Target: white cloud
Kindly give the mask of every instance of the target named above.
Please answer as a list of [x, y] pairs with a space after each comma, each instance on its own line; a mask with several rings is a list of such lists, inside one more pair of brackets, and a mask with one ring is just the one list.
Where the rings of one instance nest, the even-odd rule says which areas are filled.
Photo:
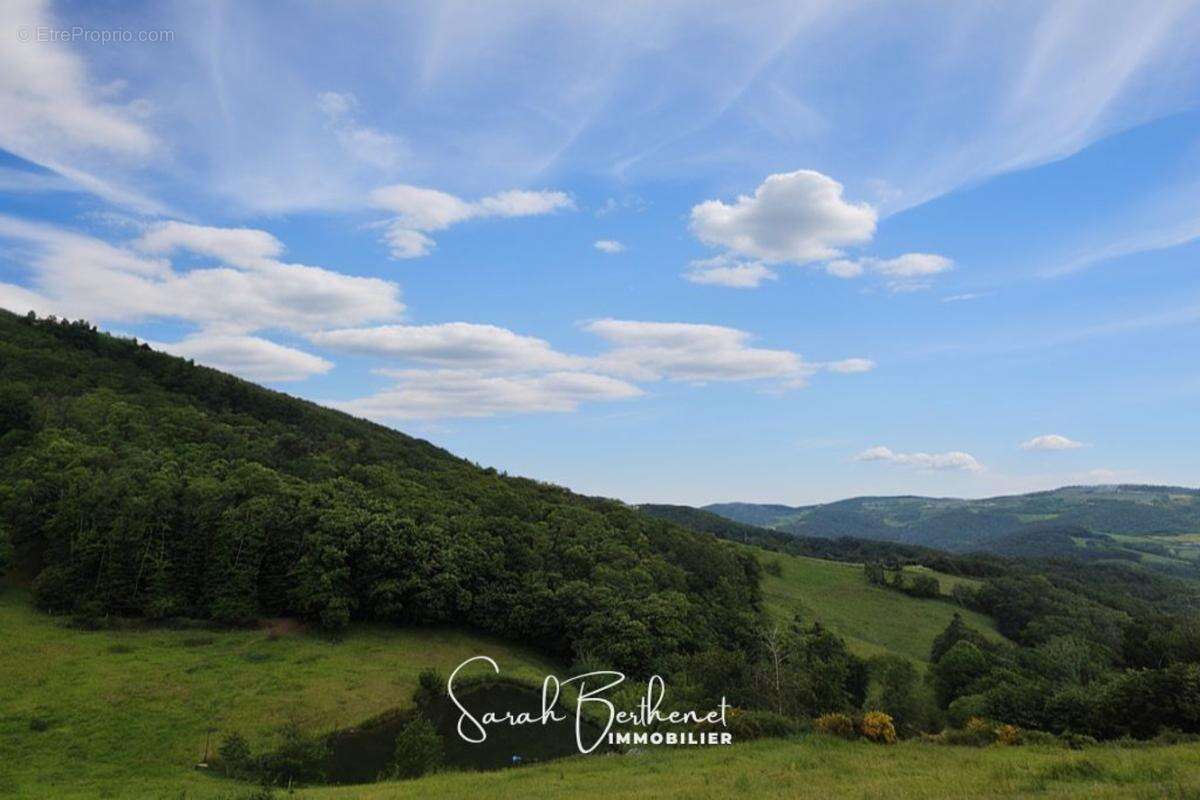
[[734, 288], [757, 288], [764, 280], [777, 280], [777, 274], [761, 262], [740, 261], [726, 253], [712, 258], [693, 261], [683, 275], [686, 280], [694, 283], [706, 285], [716, 285]]
[[803, 264], [840, 257], [841, 247], [869, 242], [874, 234], [877, 213], [870, 205], [849, 203], [842, 198], [843, 186], [826, 175], [810, 170], [799, 170], [795, 172], [769, 175], [751, 196], [743, 195], [730, 205], [718, 200], [710, 200], [693, 207], [691, 214], [691, 229], [701, 241], [739, 255], [772, 263]]
[[899, 279], [916, 278], [930, 276], [943, 272], [952, 268], [953, 260], [940, 255], [923, 253], [909, 253], [890, 259], [869, 259], [870, 268], [886, 276]]
[[327, 372], [335, 366], [332, 362], [312, 354], [258, 337], [204, 332], [190, 336], [177, 342], [147, 342], [151, 347], [256, 381], [296, 381]]
[[622, 252], [626, 249], [624, 245], [618, 241], [612, 240], [599, 240], [594, 243], [594, 247], [601, 252], [609, 254], [617, 254]]
[[330, 119], [341, 119], [357, 109], [358, 103], [357, 98], [351, 93], [341, 93], [330, 91], [318, 93], [317, 102], [318, 109]]
[[59, 311], [53, 301], [37, 293], [14, 284], [0, 282], [0, 308], [4, 308], [15, 313], [22, 314], [33, 311], [40, 316], [46, 316]]
[[1075, 449], [1082, 447], [1082, 443], [1057, 434], [1047, 434], [1034, 437], [1021, 443], [1020, 447], [1025, 450], [1056, 451]]
[[903, 288], [915, 286], [925, 287], [919, 281], [953, 268], [954, 262], [950, 259], [940, 255], [924, 253], [910, 253], [889, 259], [866, 257], [854, 260], [840, 259], [829, 262], [825, 265], [826, 272], [837, 277], [846, 278], [857, 277], [869, 271], [891, 279], [893, 288]]
[[[94, 175], [94, 170], [121, 166], [131, 170], [157, 155], [162, 145], [140, 120], [142, 104], [105, 102], [115, 93], [92, 84], [84, 62], [69, 44], [36, 35], [39, 30], [64, 29], [51, 15], [47, 3], [36, 0], [15, 0], [0, 4], [0, 30], [4, 40], [0, 48], [0, 144], [0, 148], [61, 175], [85, 191], [147, 211], [161, 210], [156, 202]], [[26, 42], [18, 38], [22, 31], [32, 34]]]
[[167, 260], [58, 228], [0, 215], [0, 237], [29, 250], [24, 259], [30, 273], [29, 290], [44, 299], [43, 311], [98, 321], [179, 320], [238, 334], [271, 329], [304, 331], [393, 319], [404, 310], [396, 284], [381, 279], [352, 276], [314, 266], [285, 263], [261, 257], [271, 237], [262, 231], [227, 230], [190, 226], [152, 229], [149, 239], [138, 239], [136, 245], [172, 251], [184, 249], [227, 261], [224, 265], [179, 271]]
[[327, 91], [317, 95], [317, 107], [326, 117], [336, 139], [347, 154], [366, 165], [380, 170], [391, 171], [401, 165], [408, 157], [408, 148], [399, 137], [359, 123], [354, 116], [358, 106], [357, 98], [351, 93], [342, 93]]
[[962, 302], [976, 300], [988, 296], [989, 293], [973, 293], [965, 293], [947, 296], [941, 299], [941, 302], [946, 303]]
[[[314, 332], [308, 336], [313, 343], [334, 350], [361, 354], [403, 364], [376, 371], [400, 380], [397, 387], [366, 397], [340, 403], [337, 407], [377, 419], [483, 416], [536, 411], [570, 411], [584, 401], [623, 399], [643, 394], [631, 381], [671, 380], [697, 382], [706, 381], [774, 380], [783, 387], [801, 387], [807, 378], [821, 369], [846, 373], [866, 371], [875, 365], [864, 358], [823, 364], [808, 364], [793, 352], [750, 347], [748, 333], [719, 326], [682, 323], [637, 322], [607, 319], [586, 323], [584, 329], [604, 339], [611, 347], [595, 357], [560, 353], [546, 341], [495, 326], [458, 322], [424, 326], [396, 325]], [[435, 367], [413, 369], [412, 362]]]
[[862, 275], [864, 271], [863, 262], [844, 259], [838, 259], [829, 262], [824, 266], [827, 273], [836, 277], [845, 279], [854, 278]]
[[936, 254], [910, 253], [889, 259], [866, 256], [857, 258], [845, 257], [842, 247], [867, 244], [874, 236], [877, 214], [868, 203], [853, 204], [843, 199], [843, 185], [825, 175], [809, 170], [769, 175], [752, 196], [742, 195], [732, 204], [712, 199], [691, 209], [691, 230], [703, 243], [725, 250], [714, 258], [693, 262], [683, 276], [691, 282], [752, 289], [777, 276], [767, 265], [783, 263], [802, 265], [821, 261], [826, 272], [843, 279], [855, 278], [869, 272], [889, 280], [889, 286], [894, 292], [925, 288], [927, 279], [954, 266], [952, 260]]
[[388, 223], [385, 237], [394, 258], [403, 259], [428, 255], [436, 244], [425, 232], [444, 230], [466, 220], [493, 217], [537, 216], [574, 208], [574, 203], [566, 193], [555, 191], [508, 190], [471, 202], [439, 190], [403, 184], [377, 188], [370, 196], [375, 206], [397, 213], [397, 217]]
[[842, 360], [828, 363], [824, 365], [825, 369], [838, 373], [847, 374], [864, 373], [874, 369], [876, 365], [873, 360], [862, 358], [850, 358]]
[[909, 466], [920, 469], [937, 470], [959, 470], [976, 473], [983, 472], [985, 468], [970, 454], [960, 451], [952, 451], [941, 453], [926, 453], [922, 452], [898, 453], [885, 446], [876, 446], [866, 450], [856, 456], [855, 461], [883, 461], [899, 465]]
[[613, 349], [595, 358], [596, 369], [641, 380], [669, 379], [692, 381], [730, 381], [757, 379], [803, 380], [816, 369], [791, 351], [749, 347], [750, 333], [732, 328], [704, 324], [649, 322], [603, 319], [584, 324], [584, 328], [613, 345]]
[[243, 267], [253, 267], [280, 256], [284, 250], [283, 244], [271, 234], [258, 229], [209, 227], [175, 221], [168, 221], [152, 225], [135, 243], [134, 247], [144, 252], [161, 255], [169, 255], [180, 250], [211, 256], [223, 262]]
[[398, 386], [364, 398], [328, 404], [350, 413], [381, 421], [404, 419], [423, 419], [465, 417], [488, 417], [503, 414], [575, 411], [581, 403], [623, 400], [640, 396], [643, 392], [632, 384], [615, 378], [584, 372], [552, 372], [541, 375], [496, 376], [468, 370], [385, 370], [381, 373], [398, 379]]
[[333, 349], [390, 358], [406, 358], [441, 366], [479, 370], [535, 371], [576, 369], [584, 363], [584, 359], [557, 352], [544, 340], [515, 333], [507, 329], [491, 325], [454, 322], [427, 326], [397, 325], [370, 328], [323, 331], [309, 336], [314, 343]]

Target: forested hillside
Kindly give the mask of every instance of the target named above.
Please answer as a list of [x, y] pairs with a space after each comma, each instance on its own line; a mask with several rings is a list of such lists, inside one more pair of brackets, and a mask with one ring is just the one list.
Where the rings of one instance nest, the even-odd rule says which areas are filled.
[[639, 673], [672, 653], [741, 646], [751, 634], [760, 611], [759, 569], [754, 559], [723, 543], [646, 516], [616, 502], [585, 498], [558, 487], [500, 475], [393, 430], [311, 404], [103, 333], [86, 324], [0, 314], [0, 545], [16, 574], [30, 581], [39, 607], [93, 621], [111, 615], [201, 618], [236, 624], [264, 615], [298, 615], [336, 632], [354, 618], [408, 624], [459, 622], [567, 657], [590, 656]]
[[1200, 549], [1192, 539], [1200, 530], [1200, 490], [1162, 486], [1120, 485], [1071, 487], [1046, 492], [972, 500], [918, 497], [860, 497], [819, 505], [796, 507], [739, 503], [712, 504], [704, 509], [734, 521], [807, 537], [837, 538], [846, 536], [924, 546], [954, 552], [986, 552], [1033, 557], [1072, 555], [1089, 560], [1106, 558], [1147, 563], [1174, 574], [1200, 576]]

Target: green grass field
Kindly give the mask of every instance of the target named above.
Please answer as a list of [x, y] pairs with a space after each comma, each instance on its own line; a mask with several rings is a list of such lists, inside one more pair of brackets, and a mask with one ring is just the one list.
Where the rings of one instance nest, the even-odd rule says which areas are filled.
[[[989, 618], [941, 600], [913, 598], [894, 590], [866, 584], [862, 566], [783, 554], [771, 553], [759, 556], [763, 562], [778, 560], [782, 569], [782, 576], [764, 575], [763, 588], [766, 607], [776, 618], [789, 621], [798, 610], [808, 618], [818, 619], [843, 638], [854, 652], [865, 657], [891, 652], [901, 654], [917, 661], [926, 661], [934, 638], [942, 631], [957, 610], [969, 624], [997, 640], [1003, 639]], [[948, 593], [956, 583], [973, 584], [972, 580], [921, 570], [938, 578], [943, 593]]]
[[[427, 665], [448, 670], [470, 656], [487, 652], [509, 673], [534, 678], [562, 669], [535, 653], [460, 630], [407, 630], [358, 626], [339, 644], [302, 632], [172, 630], [80, 631], [32, 610], [26, 591], [0, 591], [0, 676], [0, 798], [165, 798], [207, 800], [244, 797], [252, 787], [195, 770], [212, 727], [214, 745], [223, 733], [239, 730], [261, 748], [288, 719], [317, 731], [350, 724], [409, 701], [419, 671]], [[705, 749], [648, 748], [635, 754], [571, 759], [497, 773], [446, 773], [415, 781], [298, 790], [294, 797], [331, 800], [400, 798], [799, 797], [1200, 797], [1200, 746], [1134, 749], [1097, 746], [1080, 753], [1051, 748], [965, 748], [910, 742], [891, 747], [807, 737]], [[769, 610], [781, 617], [806, 608], [866, 654], [891, 650], [920, 660], [955, 608], [949, 603], [916, 599], [866, 584], [857, 566], [770, 554], [782, 560], [783, 576], [766, 579]], [[967, 614], [972, 625], [991, 631], [987, 618]]]
[[1061, 798], [1131, 800], [1157, 798], [1200, 799], [1200, 745], [1127, 749], [1097, 746], [1078, 752], [1049, 747], [951, 747], [914, 742], [885, 746], [811, 736], [796, 740], [768, 740], [721, 748], [691, 749], [650, 748], [636, 755], [571, 758], [544, 765], [492, 773], [435, 775], [415, 781], [299, 792], [297, 796], [314, 800], [392, 800], [402, 798], [485, 798], [598, 800], [602, 798], [686, 798], [690, 800], [725, 800], [729, 798], [895, 798], [899, 800], [946, 798]]
[[71, 798], [178, 796], [184, 788], [199, 793], [187, 796], [216, 796], [237, 785], [200, 774], [192, 767], [202, 759], [208, 728], [215, 728], [214, 738], [238, 730], [258, 747], [268, 744], [279, 727], [293, 718], [312, 731], [354, 724], [395, 706], [408, 705], [420, 670], [433, 665], [447, 672], [472, 655], [489, 654], [505, 672], [539, 680], [556, 666], [531, 651], [458, 630], [404, 630], [381, 627], [354, 627], [339, 644], [302, 632], [273, 637], [262, 631], [79, 631], [33, 610], [27, 592], [0, 590], [0, 797]]

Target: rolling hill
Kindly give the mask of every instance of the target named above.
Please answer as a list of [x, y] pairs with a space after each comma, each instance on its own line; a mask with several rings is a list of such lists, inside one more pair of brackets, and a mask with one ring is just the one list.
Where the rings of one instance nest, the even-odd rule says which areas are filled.
[[[1141, 561], [1143, 553], [1158, 554], [1161, 564], [1193, 569], [1200, 560], [1200, 555], [1187, 538], [1200, 531], [1200, 490], [1165, 486], [1120, 485], [1066, 487], [1051, 491], [974, 500], [906, 496], [896, 497], [859, 497], [826, 504], [796, 507], [739, 503], [712, 504], [703, 509], [740, 523], [758, 526], [800, 536], [832, 538], [846, 536], [911, 544], [954, 552], [990, 552], [1026, 556], [1063, 555], [1064, 536], [1096, 551], [1092, 556]], [[1153, 546], [1146, 548], [1129, 546], [1139, 540]], [[1039, 534], [1045, 534], [1046, 546], [1039, 546]]]
[[39, 608], [93, 622], [122, 617], [201, 619], [236, 626], [263, 616], [296, 616], [334, 635], [352, 622], [470, 626], [568, 659], [583, 652], [638, 675], [674, 653], [743, 645], [761, 612], [756, 562], [725, 543], [639, 513], [619, 502], [579, 496], [559, 487], [496, 473], [398, 431], [309, 403], [98, 331], [87, 323], [0, 314], [0, 554], [30, 586]]

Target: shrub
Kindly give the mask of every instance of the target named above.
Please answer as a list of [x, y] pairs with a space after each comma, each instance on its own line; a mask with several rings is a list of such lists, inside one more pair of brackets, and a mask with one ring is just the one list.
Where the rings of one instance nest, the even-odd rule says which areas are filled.
[[864, 737], [871, 741], [884, 744], [892, 744], [898, 741], [892, 717], [883, 712], [873, 711], [865, 714], [860, 723], [859, 730]]
[[995, 728], [987, 721], [979, 717], [971, 717], [963, 728], [947, 728], [936, 740], [944, 744], [966, 746], [983, 747], [991, 744], [996, 741], [997, 735]]
[[1015, 725], [1007, 724], [999, 726], [996, 730], [996, 742], [1002, 745], [1011, 746], [1021, 744], [1023, 739], [1023, 735], [1021, 729]]
[[418, 678], [418, 687], [414, 693], [414, 699], [419, 705], [428, 702], [432, 702], [446, 695], [446, 681], [440, 672], [434, 668], [428, 667], [420, 672]]
[[953, 701], [947, 709], [946, 720], [949, 726], [955, 728], [965, 728], [972, 717], [984, 717], [986, 710], [986, 700], [984, 696], [979, 694], [961, 696]]
[[436, 768], [442, 761], [442, 741], [431, 723], [422, 716], [418, 715], [403, 728], [397, 737], [395, 755], [392, 771], [393, 776], [399, 778], [417, 778]]
[[765, 572], [775, 577], [781, 577], [783, 572], [782, 568], [782, 564], [779, 558], [764, 562], [763, 567]]
[[824, 734], [846, 739], [855, 739], [857, 734], [854, 722], [849, 716], [839, 713], [827, 713], [817, 718], [814, 722], [814, 726], [817, 731]]
[[1097, 744], [1097, 740], [1093, 737], [1087, 735], [1071, 732], [1065, 732], [1059, 738], [1063, 745], [1070, 749], [1078, 750], [1088, 746]]
[[226, 775], [231, 776], [243, 775], [252, 768], [252, 755], [247, 740], [239, 733], [235, 732], [226, 736], [218, 748], [217, 752], [219, 764]]
[[291, 722], [282, 729], [282, 744], [278, 750], [262, 757], [262, 769], [266, 776], [281, 784], [298, 783], [313, 783], [323, 781], [325, 774], [325, 769], [330, 753], [328, 745], [323, 739], [305, 734], [296, 722]]

